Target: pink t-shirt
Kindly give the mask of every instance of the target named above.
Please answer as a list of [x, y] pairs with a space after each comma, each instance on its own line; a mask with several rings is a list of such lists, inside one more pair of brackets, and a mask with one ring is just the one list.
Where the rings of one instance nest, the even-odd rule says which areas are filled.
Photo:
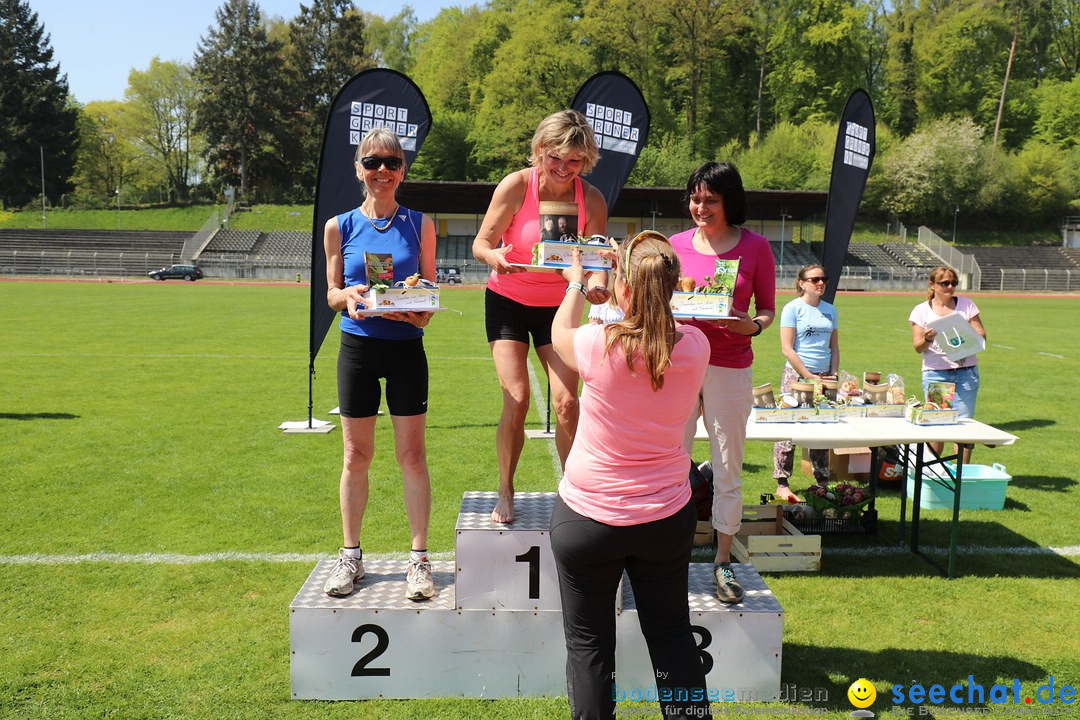
[[[540, 307], [554, 307], [560, 305], [566, 289], [566, 282], [559, 273], [551, 271], [528, 272], [499, 275], [493, 269], [488, 278], [487, 288], [498, 294], [527, 306]], [[529, 179], [524, 200], [501, 239], [502, 245], [512, 245], [512, 249], [506, 254], [506, 260], [511, 263], [532, 264], [532, 248], [540, 239], [538, 170], [533, 167], [529, 173]], [[584, 194], [581, 178], [574, 178], [575, 202], [578, 207], [578, 224], [579, 234], [584, 234], [586, 225]]]
[[[696, 227], [671, 236], [670, 241], [679, 258], [683, 276], [692, 276], [700, 286], [706, 275], [714, 275], [716, 259], [741, 259], [733, 299], [733, 308], [748, 313], [752, 296], [756, 311], [775, 311], [775, 265], [768, 238], [743, 228], [739, 242], [729, 251], [720, 255], [701, 253], [692, 246]], [[705, 322], [690, 322], [702, 330], [710, 342], [711, 350], [710, 365], [738, 369], [750, 367], [754, 361], [750, 336], [730, 331]]]
[[[941, 350], [936, 340], [922, 354], [922, 370], [945, 370], [977, 366], [977, 353], [955, 362], [949, 359]], [[909, 323], [926, 329], [928, 323], [941, 317], [933, 310], [929, 301], [924, 301], [915, 307], [909, 315]], [[966, 297], [955, 296], [956, 304], [955, 311], [968, 321], [979, 314], [979, 310], [972, 300]]]
[[558, 491], [564, 502], [575, 512], [606, 524], [618, 526], [636, 525], [663, 519], [679, 511], [690, 499], [688, 476], [690, 459], [682, 445], [687, 419], [696, 406], [706, 370], [709, 351], [707, 338], [693, 326], [679, 326], [682, 337], [673, 347], [671, 365], [664, 374], [664, 387], [655, 393], [646, 371], [629, 372], [620, 343], [613, 346], [611, 355], [605, 356], [606, 326], [587, 325], [578, 329], [574, 338], [574, 353], [584, 385], [581, 397], [579, 424]]

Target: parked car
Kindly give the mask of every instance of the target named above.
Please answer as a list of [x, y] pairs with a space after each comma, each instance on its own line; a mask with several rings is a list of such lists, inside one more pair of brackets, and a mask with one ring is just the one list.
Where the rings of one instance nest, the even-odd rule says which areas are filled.
[[176, 264], [161, 269], [149, 272], [148, 276], [153, 279], [159, 281], [170, 279], [182, 279], [186, 281], [192, 281], [203, 278], [203, 272], [198, 266], [189, 264]]
[[450, 267], [446, 268], [438, 268], [436, 274], [436, 282], [439, 284], [459, 284], [463, 283], [463, 279], [460, 268], [456, 267]]

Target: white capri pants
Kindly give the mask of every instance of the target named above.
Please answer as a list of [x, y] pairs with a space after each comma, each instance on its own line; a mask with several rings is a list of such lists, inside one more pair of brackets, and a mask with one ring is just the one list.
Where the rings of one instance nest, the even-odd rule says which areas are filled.
[[[752, 405], [752, 368], [729, 368], [709, 365], [700, 395], [702, 416], [710, 439], [713, 485], [712, 525], [718, 532], [734, 536], [740, 529], [742, 513], [741, 474], [745, 446], [746, 424]], [[692, 448], [697, 427], [698, 412], [691, 415], [686, 428], [683, 446], [692, 457]]]

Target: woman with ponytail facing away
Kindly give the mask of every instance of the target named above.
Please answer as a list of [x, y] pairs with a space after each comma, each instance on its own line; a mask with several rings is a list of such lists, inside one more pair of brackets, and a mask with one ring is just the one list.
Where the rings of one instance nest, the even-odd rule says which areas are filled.
[[[688, 568], [696, 519], [686, 469], [690, 460], [683, 446], [683, 428], [695, 408], [709, 359], [709, 343], [700, 329], [676, 324], [669, 303], [680, 275], [679, 259], [664, 235], [643, 231], [614, 252], [618, 262], [612, 289], [626, 317], [619, 323], [579, 326], [586, 298], [579, 252], [563, 275], [569, 284], [552, 326], [553, 347], [560, 357], [583, 381], [577, 436], [567, 459], [551, 521], [550, 541], [558, 570], [567, 650], [567, 685], [572, 718], [611, 718], [615, 711], [615, 605], [618, 586], [625, 570], [631, 583], [660, 694], [664, 717], [695, 717], [708, 710], [704, 673], [691, 632], [688, 603]], [[677, 702], [675, 687], [689, 690]]]

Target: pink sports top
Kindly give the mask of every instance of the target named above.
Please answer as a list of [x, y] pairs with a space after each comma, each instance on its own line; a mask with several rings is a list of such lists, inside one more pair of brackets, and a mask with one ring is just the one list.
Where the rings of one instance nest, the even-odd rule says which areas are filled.
[[[560, 305], [566, 289], [566, 281], [556, 272], [532, 272], [501, 275], [492, 270], [486, 287], [496, 293], [527, 306], [556, 307]], [[503, 245], [511, 245], [512, 249], [506, 254], [506, 262], [528, 264], [532, 263], [532, 249], [540, 239], [538, 172], [535, 167], [529, 171], [529, 179], [523, 203], [501, 239]], [[578, 208], [578, 228], [582, 234], [586, 225], [585, 205], [582, 181], [577, 176], [574, 180], [574, 201]]]

